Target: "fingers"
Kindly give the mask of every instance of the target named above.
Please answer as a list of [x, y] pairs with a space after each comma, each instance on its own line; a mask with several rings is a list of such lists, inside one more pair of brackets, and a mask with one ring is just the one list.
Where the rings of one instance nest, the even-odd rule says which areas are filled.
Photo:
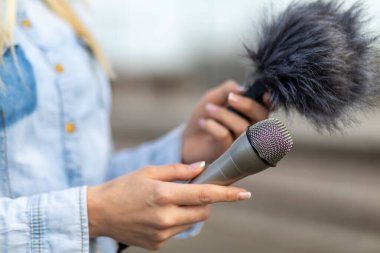
[[[239, 95], [235, 93], [230, 93], [228, 96], [228, 104], [235, 109], [250, 118], [252, 123], [255, 123], [259, 121], [263, 120], [267, 118], [269, 114], [269, 110], [267, 108], [255, 101], [250, 98]], [[263, 99], [265, 99], [266, 103], [270, 103], [269, 100], [268, 95], [265, 95]]]
[[224, 126], [216, 121], [212, 119], [205, 119], [201, 118], [199, 121], [199, 125], [201, 129], [205, 130], [207, 132], [222, 144], [223, 147], [228, 147], [231, 142], [232, 144], [233, 138], [233, 137], [228, 129]]
[[[181, 207], [173, 206], [171, 211], [172, 215], [171, 216], [165, 215], [165, 217], [159, 218], [157, 224], [157, 229], [161, 230], [161, 232], [157, 234], [156, 239], [158, 242], [162, 242], [172, 237], [189, 229], [196, 223], [208, 220], [210, 214], [210, 210], [208, 205], [204, 205], [202, 206], [183, 206]], [[179, 224], [181, 225], [174, 225]]]
[[158, 242], [163, 242], [175, 236], [176, 235], [188, 230], [192, 227], [191, 223], [190, 225], [187, 225], [177, 226], [162, 232], [160, 234], [157, 239], [158, 239]]
[[236, 82], [232, 80], [228, 80], [223, 83], [215, 88], [210, 90], [207, 94], [206, 96], [206, 100], [213, 103], [220, 105], [224, 105], [226, 102], [227, 97], [230, 92], [238, 93], [242, 93], [245, 89], [245, 88], [241, 86]]
[[[226, 81], [225, 83], [209, 91], [206, 97], [206, 103], [203, 104], [206, 114], [203, 114], [201, 119], [199, 121], [199, 126], [220, 141], [228, 146], [228, 144], [243, 133], [249, 125], [268, 118], [270, 105], [270, 96], [266, 92], [263, 96], [264, 106], [255, 101], [250, 98], [240, 95], [244, 90], [244, 88], [240, 86], [234, 81]], [[226, 103], [238, 111], [247, 116], [248, 120], [225, 108]]]
[[161, 166], [152, 166], [141, 169], [138, 173], [144, 174], [144, 176], [157, 180], [164, 181], [188, 180], [192, 179], [196, 176], [203, 170], [205, 166], [205, 162], [200, 162], [189, 165], [179, 164]]
[[156, 250], [160, 249], [162, 244], [169, 239], [178, 234], [190, 229], [193, 226], [191, 225], [180, 225], [182, 226], [177, 226], [162, 230], [160, 230], [152, 237], [153, 241], [148, 247], [144, 247], [152, 250]]
[[224, 107], [221, 107], [210, 103], [206, 105], [206, 110], [209, 114], [209, 116], [219, 122], [233, 133], [235, 137], [240, 136], [240, 134], [246, 130], [246, 128], [251, 124], [247, 120], [235, 113], [230, 111]]
[[272, 110], [272, 106], [271, 102], [270, 95], [267, 91], [266, 93], [264, 93], [263, 97], [263, 101], [266, 107], [270, 109], [271, 110]]
[[[187, 225], [192, 225], [192, 224], [207, 220], [209, 216], [209, 205], [187, 206], [181, 206], [171, 205], [165, 209], [165, 211], [155, 215], [154, 220], [155, 218], [156, 228], [162, 230], [170, 229], [176, 227]], [[181, 231], [175, 230], [181, 232]]]
[[154, 236], [154, 240], [157, 245], [153, 248], [159, 248], [162, 243], [176, 235], [183, 232], [188, 230], [196, 223], [204, 221], [208, 219], [210, 212], [209, 205], [204, 205], [202, 206], [198, 206], [186, 207], [188, 206], [180, 207], [172, 206], [167, 212], [173, 214], [171, 215], [166, 214], [164, 215], [155, 217], [156, 219], [156, 226], [157, 232]]
[[210, 209], [208, 205], [199, 205], [197, 206], [180, 206], [179, 208], [178, 217], [177, 217], [180, 224], [187, 224], [187, 225], [205, 221], [209, 218], [210, 213]]
[[221, 202], [233, 202], [241, 200], [246, 200], [250, 198], [251, 194], [244, 189], [228, 186], [209, 185], [207, 184], [202, 185], [192, 184], [173, 184], [173, 189], [176, 194], [170, 197], [172, 202], [178, 205], [192, 206], [195, 205], [204, 205]]

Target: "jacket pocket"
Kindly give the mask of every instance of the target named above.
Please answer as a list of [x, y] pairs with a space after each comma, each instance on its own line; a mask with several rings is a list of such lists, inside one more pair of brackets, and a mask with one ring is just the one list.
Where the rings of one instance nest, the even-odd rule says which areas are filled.
[[3, 126], [7, 127], [11, 126], [23, 118], [31, 114], [36, 109], [37, 103], [37, 99], [36, 82], [34, 76], [33, 69], [23, 50], [20, 46], [17, 45], [13, 48], [9, 48], [4, 51], [2, 61], [0, 64], [0, 112], [3, 116]]

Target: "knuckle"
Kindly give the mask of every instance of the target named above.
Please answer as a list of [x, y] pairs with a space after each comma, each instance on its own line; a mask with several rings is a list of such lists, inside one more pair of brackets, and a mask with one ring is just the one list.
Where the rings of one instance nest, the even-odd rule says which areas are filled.
[[238, 84], [235, 80], [231, 79], [229, 79], [225, 81], [224, 84], [225, 87], [230, 87], [232, 88], [238, 85]]
[[174, 224], [174, 219], [166, 215], [158, 215], [156, 218], [156, 222], [158, 230], [159, 229], [166, 229], [172, 227]]
[[213, 201], [212, 200], [209, 193], [207, 191], [203, 190], [202, 189], [199, 193], [199, 202], [202, 204], [209, 204]]
[[204, 97], [203, 97], [205, 101], [209, 101], [211, 98], [215, 97], [216, 93], [216, 88], [214, 88], [209, 90], [205, 93]]
[[142, 167], [142, 168], [138, 170], [138, 172], [143, 173], [145, 173], [149, 171], [150, 169], [150, 167], [148, 166], [144, 166], [146, 167]]
[[175, 170], [173, 171], [177, 170], [181, 170], [183, 166], [182, 164], [173, 164], [168, 166], [170, 170]]
[[156, 172], [156, 170], [157, 168], [153, 166], [146, 166], [142, 168], [142, 171], [148, 174], [155, 174]]
[[165, 205], [169, 203], [170, 203], [171, 198], [171, 194], [170, 193], [162, 184], [157, 184], [154, 191], [154, 202], [159, 205]]
[[155, 236], [154, 240], [159, 243], [161, 243], [167, 240], [168, 238], [169, 240], [169, 237], [167, 233], [162, 231], [160, 232], [158, 232]]
[[226, 129], [224, 129], [220, 131], [219, 136], [218, 134], [219, 139], [224, 140], [228, 139], [230, 136], [230, 132]]
[[179, 178], [186, 176], [187, 172], [188, 172], [187, 165], [181, 164], [176, 164], [172, 166], [172, 168], [177, 174]]
[[237, 195], [234, 191], [230, 190], [228, 191], [226, 191], [225, 196], [226, 200], [231, 201], [237, 201]]

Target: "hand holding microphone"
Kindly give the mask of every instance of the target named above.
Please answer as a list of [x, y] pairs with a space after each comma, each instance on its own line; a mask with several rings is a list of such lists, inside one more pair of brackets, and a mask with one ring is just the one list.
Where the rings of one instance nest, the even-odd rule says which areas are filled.
[[[282, 122], [276, 119], [268, 119], [250, 126], [232, 145], [228, 150], [213, 163], [206, 168], [202, 170], [204, 163], [200, 163], [189, 166], [182, 165], [166, 166], [166, 168], [148, 167], [126, 176], [114, 180], [102, 186], [89, 188], [89, 203], [94, 193], [103, 200], [97, 202], [94, 209], [89, 208], [90, 226], [101, 227], [100, 232], [96, 229], [90, 231], [90, 236], [107, 235], [121, 242], [144, 247], [150, 249], [157, 249], [165, 240], [178, 233], [190, 228], [191, 224], [206, 220], [208, 216], [208, 204], [249, 199], [251, 194], [243, 189], [227, 186], [247, 176], [261, 171], [276, 165], [292, 148], [293, 142], [290, 134]], [[191, 185], [170, 183], [174, 180], [188, 180], [192, 178]], [[145, 190], [135, 195], [133, 185]], [[118, 253], [129, 246], [120, 244]], [[100, 214], [95, 210], [100, 208]], [[100, 226], [104, 222], [107, 226]], [[123, 196], [121, 201], [118, 196]], [[104, 210], [108, 211], [103, 215]]]
[[[182, 149], [182, 162], [189, 164], [198, 161], [204, 161], [209, 162], [213, 161], [221, 155], [233, 142], [239, 136], [251, 125], [257, 122], [268, 118], [269, 113], [269, 109], [253, 100], [242, 96], [243, 89], [236, 82], [229, 80], [205, 93], [197, 104], [185, 126], [183, 134]], [[226, 109], [226, 104], [233, 106], [237, 110], [246, 115], [249, 119], [247, 120]]]
[[168, 239], [190, 228], [193, 224], [207, 220], [209, 215], [209, 204], [220, 202], [232, 202], [249, 199], [250, 194], [244, 189], [230, 186], [181, 184], [174, 182], [180, 180], [189, 180], [197, 176], [203, 169], [204, 162], [189, 165], [179, 164], [160, 166], [148, 166], [100, 185], [88, 187], [87, 196], [87, 207], [90, 238], [106, 236], [125, 244], [121, 249], [129, 245], [139, 246], [147, 249], [156, 250]]

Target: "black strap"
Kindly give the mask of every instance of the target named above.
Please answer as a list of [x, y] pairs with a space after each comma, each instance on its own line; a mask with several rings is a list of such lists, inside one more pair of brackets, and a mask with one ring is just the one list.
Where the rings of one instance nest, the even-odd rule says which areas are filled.
[[118, 243], [118, 248], [117, 253], [123, 253], [121, 252], [129, 247], [129, 245], [121, 244], [123, 243]]

